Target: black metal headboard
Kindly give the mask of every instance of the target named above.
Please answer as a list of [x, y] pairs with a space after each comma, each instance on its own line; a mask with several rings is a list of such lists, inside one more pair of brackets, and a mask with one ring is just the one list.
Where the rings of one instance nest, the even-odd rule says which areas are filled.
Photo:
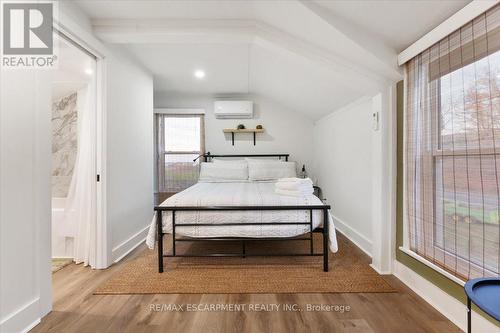
[[208, 151], [206, 154], [200, 155], [195, 159], [194, 158], [193, 163], [201, 157], [203, 157], [204, 161], [207, 162], [212, 158], [235, 158], [254, 157], [276, 157], [281, 160], [283, 157], [287, 162], [290, 154], [248, 154], [220, 155], [212, 154]]

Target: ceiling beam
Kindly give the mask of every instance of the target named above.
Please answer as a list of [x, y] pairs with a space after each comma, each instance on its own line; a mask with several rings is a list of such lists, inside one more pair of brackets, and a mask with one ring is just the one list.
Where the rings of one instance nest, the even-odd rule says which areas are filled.
[[[266, 24], [259, 22], [257, 26], [255, 43], [260, 46], [276, 50], [281, 50], [292, 53], [318, 65], [326, 67], [340, 75], [351, 76], [356, 76], [363, 80], [366, 85], [370, 85], [370, 81], [377, 85], [386, 85], [388, 81], [387, 78], [380, 75], [369, 68], [354, 63], [340, 56], [336, 55], [329, 51], [301, 39], [293, 36]], [[353, 86], [354, 90], [359, 87]]]
[[139, 20], [131, 19], [101, 19], [92, 21], [94, 33], [102, 40], [109, 43], [131, 44], [158, 43], [181, 43], [241, 43], [248, 44], [254, 39], [255, 24], [254, 20], [173, 20], [143, 19]]

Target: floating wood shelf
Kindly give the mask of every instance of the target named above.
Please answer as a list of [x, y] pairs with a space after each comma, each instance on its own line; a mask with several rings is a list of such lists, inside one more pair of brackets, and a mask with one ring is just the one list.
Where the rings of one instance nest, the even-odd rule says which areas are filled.
[[264, 131], [264, 129], [223, 129], [223, 132], [226, 133], [263, 133]]
[[264, 129], [223, 129], [223, 132], [226, 133], [231, 133], [232, 139], [232, 144], [234, 147], [234, 134], [237, 133], [253, 133], [254, 146], [255, 144], [256, 146], [256, 133], [263, 133], [264, 131]]

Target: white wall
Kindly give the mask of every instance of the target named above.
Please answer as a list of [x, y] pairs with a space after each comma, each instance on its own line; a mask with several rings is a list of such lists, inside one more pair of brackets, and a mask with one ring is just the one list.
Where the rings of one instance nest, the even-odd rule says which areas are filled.
[[[1, 185], [0, 200], [0, 312], [0, 331], [5, 332], [18, 332], [38, 322], [52, 308], [51, 270], [50, 266], [51, 250], [50, 227], [51, 215], [51, 88], [49, 71], [19, 71], [1, 71], [0, 155], [1, 159], [0, 178]], [[152, 76], [121, 55], [120, 50], [113, 49], [107, 56], [107, 128], [106, 149], [108, 154], [106, 163], [107, 219], [110, 257], [115, 260], [145, 238], [145, 231], [152, 217], [153, 201], [152, 125], [153, 101], [153, 87]]]
[[[299, 113], [288, 109], [270, 100], [255, 95], [237, 96], [231, 96], [231, 99], [239, 99], [252, 100], [254, 104], [254, 119], [216, 119], [213, 112], [213, 103], [216, 98], [205, 96], [187, 96], [155, 92], [154, 108], [205, 108], [205, 128], [206, 150], [214, 154], [249, 154], [272, 153], [291, 153], [290, 160], [295, 161], [300, 169], [304, 163], [309, 172], [313, 173], [312, 166], [313, 121]], [[260, 123], [265, 129], [265, 133], [257, 134], [256, 144], [254, 147], [252, 134], [235, 134], [235, 146], [231, 146], [231, 134], [222, 132], [223, 128], [235, 128], [240, 122], [248, 128], [253, 128]]]
[[332, 214], [335, 220], [336, 228], [356, 243], [366, 252], [371, 254], [372, 248], [372, 225], [373, 221], [372, 208], [372, 174], [373, 170], [372, 157], [372, 134], [372, 98], [362, 98], [346, 106], [315, 122], [314, 131], [314, 157], [319, 183], [322, 188], [324, 196], [332, 207]]
[[[51, 268], [51, 181], [51, 71], [13, 70], [0, 72], [0, 309], [0, 332], [19, 332], [28, 330], [39, 322], [52, 308]], [[68, 5], [60, 8], [60, 26], [76, 33], [104, 53], [106, 57], [107, 95], [104, 110], [107, 115], [107, 133], [105, 149], [108, 153], [105, 183], [108, 190], [107, 202], [108, 251], [110, 257], [119, 255], [121, 251], [128, 251], [138, 237], [146, 238], [138, 231], [146, 228], [152, 216], [153, 191], [152, 137], [153, 77], [123, 55], [123, 50], [110, 47], [111, 53], [94, 39], [82, 15], [70, 15], [78, 11]]]
[[51, 174], [51, 108], [50, 75], [49, 71], [2, 70], [0, 74], [0, 201], [0, 332], [19, 332], [36, 324], [51, 308], [50, 240]]
[[[0, 75], [0, 255], [0, 332], [19, 332], [28, 330], [39, 322], [41, 318], [52, 310], [51, 258], [51, 140], [52, 136], [51, 115], [51, 72], [30, 70], [1, 70]], [[60, 20], [65, 21], [64, 17], [68, 12], [66, 6], [60, 6]]]
[[124, 56], [122, 49], [108, 45], [111, 54], [106, 58], [107, 66], [107, 126], [106, 149], [107, 153], [106, 170], [106, 178], [107, 198], [106, 203], [108, 231], [111, 235], [111, 260], [115, 261], [132, 249], [145, 238], [148, 226], [153, 215], [153, 80], [152, 75], [136, 65], [133, 61]]
[[102, 58], [98, 62], [97, 69], [103, 68], [105, 85], [102, 110], [106, 135], [103, 139], [102, 155], [104, 160], [98, 167], [102, 177], [103, 199], [98, 201], [104, 213], [103, 219], [106, 227], [106, 247], [97, 249], [98, 253], [107, 253], [107, 262], [99, 262], [99, 267], [105, 267], [118, 260], [137, 245], [144, 240], [146, 228], [152, 217], [153, 205], [153, 155], [152, 151], [153, 141], [152, 136], [153, 82], [152, 75], [141, 67], [135, 59], [129, 57], [129, 52], [124, 48], [109, 44], [105, 45], [93, 35], [91, 21], [78, 6], [71, 2], [60, 3], [58, 28], [66, 32]]
[[395, 227], [396, 215], [396, 174], [397, 164], [396, 155], [397, 139], [396, 116], [396, 84], [394, 83], [382, 88], [380, 92], [372, 98], [372, 113], [377, 113], [379, 116], [379, 121], [378, 130], [372, 132], [372, 213], [373, 219], [372, 228], [372, 262], [371, 266], [380, 274], [392, 274], [392, 262], [395, 255], [395, 235], [396, 231]]

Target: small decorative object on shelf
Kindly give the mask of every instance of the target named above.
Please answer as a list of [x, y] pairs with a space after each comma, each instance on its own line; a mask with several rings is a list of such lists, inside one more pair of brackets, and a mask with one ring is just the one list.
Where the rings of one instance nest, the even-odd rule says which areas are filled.
[[305, 165], [303, 165], [301, 171], [301, 178], [305, 178], [303, 179], [307, 178], [307, 174], [306, 170]]
[[[237, 128], [231, 128], [223, 129], [224, 134], [225, 133], [231, 133], [231, 139], [233, 147], [234, 145], [234, 139], [235, 133], [251, 133], [253, 136], [253, 144], [256, 145], [256, 133], [264, 133], [265, 130], [263, 128], [259, 129], [255, 128], [256, 129], [250, 128], [248, 129], [244, 128], [244, 125], [240, 124]], [[243, 128], [240, 128], [240, 126], [243, 126]]]
[[240, 123], [237, 127], [237, 129], [241, 130], [244, 129], [245, 129], [245, 125], [241, 124]]
[[262, 125], [258, 125], [257, 124], [256, 129], [263, 129], [263, 126]]

